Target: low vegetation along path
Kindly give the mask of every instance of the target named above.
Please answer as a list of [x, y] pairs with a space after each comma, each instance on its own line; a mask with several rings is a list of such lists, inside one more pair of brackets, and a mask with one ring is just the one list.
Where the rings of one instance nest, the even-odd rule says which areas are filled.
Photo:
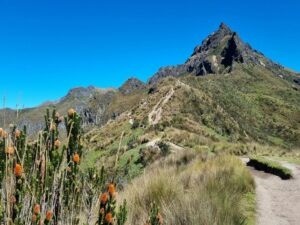
[[[249, 168], [255, 179], [256, 186], [257, 206], [257, 225], [300, 225], [300, 166], [288, 163], [282, 162], [283, 166], [287, 167], [293, 171], [293, 179], [287, 180], [283, 180], [277, 176], [258, 171], [250, 167]], [[245, 159], [246, 162], [249, 159]]]

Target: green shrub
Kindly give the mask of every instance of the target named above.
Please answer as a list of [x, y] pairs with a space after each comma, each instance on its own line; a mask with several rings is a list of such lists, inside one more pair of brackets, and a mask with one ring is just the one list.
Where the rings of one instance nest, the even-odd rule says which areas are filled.
[[135, 129], [139, 127], [140, 123], [139, 121], [135, 119], [131, 127], [131, 129]]
[[251, 166], [258, 170], [262, 170], [262, 171], [276, 175], [282, 178], [283, 179], [288, 179], [292, 178], [292, 171], [289, 169], [283, 166], [278, 162], [272, 161], [262, 157], [252, 157], [247, 164], [249, 166]]
[[170, 152], [170, 148], [168, 144], [162, 141], [158, 143], [158, 147], [160, 148], [162, 156], [165, 156], [169, 154]]

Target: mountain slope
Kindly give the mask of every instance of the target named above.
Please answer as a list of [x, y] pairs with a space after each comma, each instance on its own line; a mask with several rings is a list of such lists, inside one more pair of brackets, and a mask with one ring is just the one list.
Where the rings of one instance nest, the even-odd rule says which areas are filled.
[[[240, 154], [259, 151], [287, 155], [292, 154], [300, 149], [300, 94], [299, 87], [291, 81], [299, 76], [274, 63], [241, 41], [236, 34], [224, 25], [221, 25], [218, 31], [203, 42], [201, 46], [196, 47], [192, 57], [187, 60], [185, 64], [167, 68], [165, 74], [162, 70], [149, 80], [148, 90], [139, 90], [133, 95], [129, 94], [124, 98], [129, 99], [136, 96], [132, 106], [101, 128], [94, 128], [86, 136], [86, 146], [91, 149], [86, 156], [91, 164], [110, 163], [99, 160], [99, 155], [113, 158], [120, 145], [124, 154], [120, 158], [125, 161], [132, 155], [131, 165], [133, 175], [141, 164], [155, 156], [149, 156], [150, 152], [155, 155], [156, 150], [148, 150], [153, 147], [157, 148], [161, 141], [171, 146], [214, 151], [228, 151]], [[213, 75], [202, 74], [202, 72], [207, 71], [212, 64], [205, 62], [213, 59], [213, 53], [216, 57], [216, 64], [221, 66], [211, 69]], [[231, 51], [233, 45], [236, 50]], [[192, 68], [187, 72], [186, 68]]]

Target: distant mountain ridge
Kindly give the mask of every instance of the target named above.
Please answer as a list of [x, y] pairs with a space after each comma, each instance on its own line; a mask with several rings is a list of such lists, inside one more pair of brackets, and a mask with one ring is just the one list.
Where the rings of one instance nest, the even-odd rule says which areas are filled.
[[263, 54], [258, 51], [253, 49], [250, 45], [241, 40], [238, 34], [230, 29], [226, 24], [221, 23], [217, 31], [213, 33], [203, 40], [201, 44], [195, 47], [191, 55], [183, 64], [175, 66], [169, 66], [161, 68], [145, 83], [136, 78], [130, 77], [119, 89], [101, 89], [93, 86], [83, 87], [77, 87], [68, 91], [67, 95], [56, 101], [48, 102], [33, 108], [20, 110], [17, 118], [17, 112], [13, 110], [0, 110], [0, 117], [5, 118], [0, 120], [0, 128], [5, 120], [6, 126], [10, 123], [15, 123], [19, 125], [26, 125], [32, 128], [28, 131], [35, 131], [41, 127], [34, 124], [42, 124], [43, 119], [42, 115], [47, 107], [55, 107], [59, 113], [65, 113], [67, 109], [73, 107], [81, 114], [85, 125], [100, 126], [106, 124], [109, 120], [114, 119], [126, 111], [131, 110], [145, 98], [147, 98], [147, 94], [159, 91], [154, 87], [166, 77], [174, 77], [179, 78], [186, 75], [195, 76], [218, 75], [224, 75], [233, 74], [245, 69], [250, 70], [262, 70], [280, 79], [288, 80], [297, 92], [300, 88], [300, 76], [267, 58]]

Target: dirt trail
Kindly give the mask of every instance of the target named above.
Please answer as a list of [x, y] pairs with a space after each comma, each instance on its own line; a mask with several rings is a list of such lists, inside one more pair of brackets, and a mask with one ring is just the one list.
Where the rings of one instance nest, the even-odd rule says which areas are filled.
[[158, 103], [157, 103], [149, 114], [148, 116], [148, 120], [150, 125], [154, 125], [158, 123], [160, 121], [162, 113], [163, 107], [170, 99], [173, 95], [174, 94], [174, 90], [172, 86], [170, 90]]
[[[257, 225], [300, 225], [300, 166], [295, 165], [288, 163], [282, 162], [283, 165], [291, 169], [293, 173], [294, 178], [290, 180], [283, 180], [279, 177], [256, 170], [250, 167], [249, 168], [255, 179], [256, 186], [257, 206]], [[242, 160], [247, 162], [247, 159]]]

